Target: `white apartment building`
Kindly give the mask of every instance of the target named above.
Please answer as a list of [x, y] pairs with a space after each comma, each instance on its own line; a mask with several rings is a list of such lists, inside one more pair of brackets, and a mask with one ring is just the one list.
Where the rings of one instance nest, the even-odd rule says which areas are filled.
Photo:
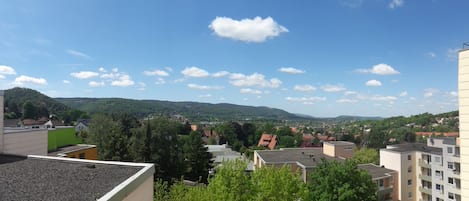
[[459, 139], [447, 137], [448, 138], [431, 138], [427, 139], [427, 143], [413, 143], [393, 145], [389, 145], [384, 149], [380, 149], [380, 165], [388, 169], [394, 170], [398, 172], [396, 180], [396, 185], [398, 193], [398, 199], [402, 201], [461, 201], [461, 172]]
[[458, 67], [459, 71], [458, 73], [459, 99], [459, 116], [461, 148], [461, 180], [461, 184], [462, 188], [461, 191], [462, 201], [469, 201], [469, 43], [465, 43], [462, 50], [459, 53]]

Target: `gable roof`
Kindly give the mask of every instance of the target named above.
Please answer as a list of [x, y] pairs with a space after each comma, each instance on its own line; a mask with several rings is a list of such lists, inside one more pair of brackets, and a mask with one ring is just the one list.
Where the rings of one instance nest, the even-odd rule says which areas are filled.
[[258, 147], [259, 146], [265, 147], [271, 150], [275, 149], [275, 147], [277, 144], [278, 138], [277, 140], [277, 135], [268, 134], [264, 133], [261, 137], [258, 143]]

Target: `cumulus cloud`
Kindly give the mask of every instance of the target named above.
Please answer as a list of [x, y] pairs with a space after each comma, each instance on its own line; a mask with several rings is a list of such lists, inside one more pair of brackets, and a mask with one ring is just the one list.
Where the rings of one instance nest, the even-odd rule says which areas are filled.
[[404, 91], [400, 93], [399, 96], [403, 97], [408, 95], [408, 92], [406, 91]]
[[164, 79], [160, 77], [160, 78], [157, 79], [155, 83], [155, 84], [160, 85], [161, 84], [165, 84], [166, 83], [165, 79]]
[[210, 86], [204, 85], [192, 84], [193, 83], [187, 85], [187, 86], [192, 89], [201, 90], [219, 90], [225, 88], [222, 86]]
[[306, 105], [310, 105], [315, 103], [316, 102], [326, 101], [328, 99], [325, 97], [287, 97], [284, 99], [290, 102], [298, 102], [302, 103]]
[[311, 85], [295, 85], [294, 88], [294, 90], [299, 91], [304, 91], [302, 92], [311, 91], [315, 91], [316, 89], [317, 88]]
[[185, 76], [190, 77], [194, 77], [201, 78], [209, 76], [209, 74], [206, 70], [193, 66], [191, 67], [187, 67], [182, 71], [180, 72]]
[[70, 81], [68, 80], [63, 80], [63, 83], [66, 84], [70, 84]]
[[435, 58], [437, 56], [436, 53], [432, 52], [428, 52], [427, 51], [426, 56], [433, 58]]
[[227, 71], [220, 71], [218, 72], [217, 72], [213, 74], [212, 73], [212, 77], [217, 77], [215, 78], [223, 77], [229, 75], [229, 72]]
[[321, 89], [326, 92], [338, 92], [346, 90], [346, 88], [341, 85], [323, 85], [325, 86], [321, 86]]
[[378, 65], [374, 65], [371, 69], [360, 69], [356, 70], [357, 72], [362, 73], [368, 73], [380, 75], [390, 75], [401, 74], [391, 66], [386, 64], [376, 64]]
[[454, 91], [452, 91], [448, 93], [451, 97], [458, 97], [458, 92]]
[[282, 68], [281, 68], [277, 70], [284, 73], [295, 74], [301, 74], [305, 73], [305, 71], [298, 69], [290, 67], [284, 68], [286, 67]]
[[169, 73], [163, 70], [154, 70], [152, 71], [144, 71], [144, 74], [147, 76], [160, 76], [164, 77], [169, 76]]
[[359, 101], [355, 99], [349, 99], [343, 98], [345, 99], [339, 99], [335, 101], [338, 103], [355, 103]]
[[241, 90], [240, 88], [240, 93], [247, 94], [262, 94], [262, 91], [249, 88], [242, 88]]
[[69, 74], [72, 76], [79, 79], [86, 79], [94, 77], [99, 76], [99, 73], [94, 72], [90, 71], [79, 71], [81, 72], [76, 72]]
[[209, 98], [213, 96], [210, 94], [202, 94], [204, 95], [200, 95], [197, 97], [202, 98]]
[[29, 83], [30, 84], [47, 85], [47, 80], [43, 78], [38, 78], [22, 75], [16, 78], [15, 79], [13, 83], [15, 85], [24, 85]]
[[359, 94], [355, 91], [346, 91], [345, 90], [344, 95], [349, 96], [350, 95], [354, 95]]
[[365, 83], [367, 87], [368, 86], [372, 86], [376, 87], [378, 86], [382, 86], [382, 83], [380, 81], [376, 80], [372, 79], [374, 80], [370, 80]]
[[131, 77], [128, 75], [124, 74], [120, 76], [117, 80], [113, 80], [111, 83], [112, 86], [124, 87], [133, 85], [135, 84], [134, 81], [132, 81]]
[[77, 57], [83, 58], [89, 60], [93, 59], [88, 55], [82, 52], [71, 49], [67, 49], [66, 52], [71, 55]]
[[266, 80], [264, 74], [254, 73], [250, 75], [238, 74], [240, 73], [235, 73], [230, 76], [230, 83], [235, 86], [240, 87], [252, 87], [254, 86], [264, 88], [278, 88], [282, 83], [282, 81], [278, 79], [274, 78], [270, 79], [271, 80]]
[[99, 72], [104, 72], [102, 73], [107, 72], [105, 69], [106, 68], [101, 67], [97, 70], [99, 70]]
[[390, 4], [389, 2], [389, 7], [392, 9], [403, 6], [404, 2], [404, 0], [391, 0]]
[[433, 96], [439, 92], [439, 91], [438, 89], [430, 88], [426, 88], [428, 89], [424, 89], [424, 97], [428, 98]]
[[105, 86], [105, 83], [103, 81], [99, 82], [93, 81], [91, 81], [87, 84], [91, 87], [100, 87]]
[[263, 19], [261, 17], [257, 17], [250, 19], [235, 20], [228, 17], [217, 17], [210, 23], [209, 27], [213, 32], [216, 35], [223, 38], [227, 38], [240, 41], [249, 42], [254, 42], [259, 43], [278, 36], [282, 33], [288, 32], [288, 29], [280, 25], [270, 17]]
[[368, 99], [370, 100], [375, 101], [393, 101], [397, 100], [397, 97], [393, 96], [388, 96], [374, 95], [376, 96], [372, 96]]
[[14, 69], [15, 68], [13, 68], [9, 66], [4, 65], [0, 65], [0, 75], [3, 79], [5, 76], [6, 75], [15, 75], [16, 73]]

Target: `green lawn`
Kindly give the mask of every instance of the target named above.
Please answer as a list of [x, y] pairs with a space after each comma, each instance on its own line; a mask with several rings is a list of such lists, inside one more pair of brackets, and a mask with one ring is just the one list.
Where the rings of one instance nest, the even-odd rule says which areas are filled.
[[49, 130], [48, 133], [48, 151], [52, 151], [58, 148], [69, 145], [73, 145], [82, 143], [82, 139], [78, 137], [75, 136], [75, 131], [74, 127], [70, 128], [61, 128], [54, 130]]

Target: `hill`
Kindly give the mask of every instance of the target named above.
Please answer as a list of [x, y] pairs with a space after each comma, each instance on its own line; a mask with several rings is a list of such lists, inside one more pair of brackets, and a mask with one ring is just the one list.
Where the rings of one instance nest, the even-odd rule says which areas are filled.
[[135, 115], [139, 117], [145, 117], [149, 115], [173, 115], [180, 114], [194, 121], [215, 121], [238, 120], [272, 120], [276, 121], [281, 120], [311, 120], [314, 118], [302, 117], [279, 109], [264, 107], [258, 107], [237, 105], [224, 103], [216, 104], [192, 102], [177, 102], [153, 100], [138, 100], [118, 98], [56, 98], [56, 100], [72, 108], [81, 110], [90, 113], [102, 112], [107, 113], [123, 112]]
[[6, 117], [17, 118], [21, 117], [23, 112], [23, 107], [26, 102], [30, 102], [34, 107], [37, 111], [38, 115], [43, 116], [47, 116], [50, 114], [55, 114], [61, 116], [71, 109], [64, 104], [57, 101], [37, 91], [31, 89], [15, 87], [4, 91], [4, 101], [5, 113]]

